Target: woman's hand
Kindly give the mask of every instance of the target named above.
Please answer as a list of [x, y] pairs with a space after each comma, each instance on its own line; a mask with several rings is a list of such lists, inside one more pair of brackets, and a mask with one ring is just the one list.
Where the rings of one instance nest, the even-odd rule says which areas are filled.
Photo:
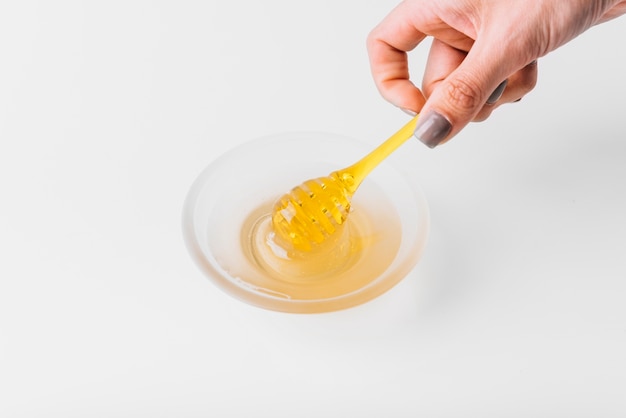
[[[422, 113], [414, 134], [430, 148], [450, 139], [471, 121], [485, 120], [499, 105], [519, 100], [535, 86], [537, 78], [537, 59], [561, 46], [594, 25], [626, 13], [626, 0], [404, 0], [369, 34], [368, 49], [373, 78], [382, 96], [393, 104], [411, 113]], [[407, 52], [412, 50], [429, 35], [433, 39], [420, 90], [409, 79]]]

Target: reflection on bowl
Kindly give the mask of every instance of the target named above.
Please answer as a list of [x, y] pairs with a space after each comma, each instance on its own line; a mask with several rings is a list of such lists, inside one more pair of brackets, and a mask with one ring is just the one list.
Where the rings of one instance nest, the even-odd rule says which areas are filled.
[[352, 164], [370, 151], [374, 147], [345, 137], [324, 133], [288, 133], [261, 138], [244, 144], [218, 158], [201, 173], [192, 186], [185, 202], [183, 214], [183, 233], [188, 250], [199, 268], [218, 286], [227, 293], [243, 301], [263, 308], [286, 312], [309, 313], [330, 311], [352, 307], [375, 298], [395, 285], [411, 271], [421, 256], [427, 236], [429, 221], [427, 204], [413, 174], [391, 157], [376, 168], [361, 185], [352, 202], [353, 210], [347, 220], [349, 247], [318, 255], [314, 258], [285, 262], [266, 249], [267, 221], [274, 201], [293, 187], [305, 180], [326, 175], [332, 171]]

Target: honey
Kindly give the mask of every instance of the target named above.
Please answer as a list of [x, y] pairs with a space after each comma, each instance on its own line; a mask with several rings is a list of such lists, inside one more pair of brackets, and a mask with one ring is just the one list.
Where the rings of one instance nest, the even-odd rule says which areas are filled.
[[257, 291], [281, 298], [295, 300], [317, 300], [339, 297], [360, 290], [376, 281], [394, 260], [401, 244], [402, 230], [398, 214], [389, 200], [385, 199], [352, 204], [353, 209], [348, 218], [332, 236], [332, 240], [324, 241], [322, 245], [312, 249], [303, 251], [283, 246], [276, 239], [271, 222], [272, 202], [267, 202], [252, 210], [242, 226], [240, 238], [242, 251], [247, 262], [240, 264], [240, 271], [230, 273], [241, 278], [241, 282]]
[[[304, 194], [290, 193], [286, 201], [283, 193], [295, 184], [294, 179], [315, 179], [322, 173], [335, 173], [337, 168], [365, 153], [367, 149], [362, 143], [344, 137], [321, 133], [285, 133], [245, 143], [220, 157], [204, 170], [194, 182], [188, 193], [183, 210], [183, 233], [186, 246], [194, 262], [213, 284], [236, 299], [260, 308], [293, 313], [312, 313], [327, 312], [353, 307], [373, 299], [390, 289], [409, 274], [421, 256], [428, 230], [428, 209], [413, 172], [400, 160], [380, 166], [353, 192], [372, 166], [359, 163], [339, 172], [338, 178], [342, 183], [349, 205], [332, 197], [340, 197], [329, 183], [315, 184], [301, 183]], [[299, 235], [310, 240], [293, 240], [292, 220], [290, 204], [312, 204], [321, 200], [322, 191], [332, 191], [326, 195], [334, 205], [323, 203], [319, 212], [307, 206], [306, 218], [322, 235], [313, 230], [311, 235]], [[284, 223], [274, 215], [283, 210]], [[277, 225], [286, 225], [280, 238]], [[276, 203], [282, 201], [288, 204], [276, 209]], [[328, 223], [320, 214], [327, 214]]]

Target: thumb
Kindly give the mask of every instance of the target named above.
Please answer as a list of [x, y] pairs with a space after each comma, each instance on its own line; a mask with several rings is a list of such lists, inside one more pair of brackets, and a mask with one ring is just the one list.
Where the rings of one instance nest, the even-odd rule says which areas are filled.
[[438, 84], [429, 97], [422, 109], [414, 133], [417, 138], [429, 147], [432, 148], [447, 141], [455, 135], [473, 119], [483, 107], [487, 101], [497, 100], [497, 96], [501, 95], [506, 85], [506, 69], [498, 67], [497, 63], [503, 61], [497, 60], [486, 60], [474, 50], [470, 50], [470, 52], [459, 66]]

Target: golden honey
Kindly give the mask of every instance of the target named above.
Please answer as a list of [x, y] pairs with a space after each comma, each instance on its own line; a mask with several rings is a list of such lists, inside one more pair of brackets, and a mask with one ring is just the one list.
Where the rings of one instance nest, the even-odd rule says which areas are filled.
[[247, 259], [249, 269], [244, 273], [246, 285], [262, 292], [281, 298], [296, 300], [318, 300], [342, 296], [361, 289], [372, 283], [385, 272], [395, 258], [402, 239], [402, 230], [398, 214], [390, 202], [384, 198], [362, 204], [353, 205], [350, 215], [328, 239], [312, 249], [302, 250], [287, 246], [276, 239], [271, 220], [272, 210], [272, 203], [266, 203], [251, 211], [242, 228], [240, 237], [243, 253]]

